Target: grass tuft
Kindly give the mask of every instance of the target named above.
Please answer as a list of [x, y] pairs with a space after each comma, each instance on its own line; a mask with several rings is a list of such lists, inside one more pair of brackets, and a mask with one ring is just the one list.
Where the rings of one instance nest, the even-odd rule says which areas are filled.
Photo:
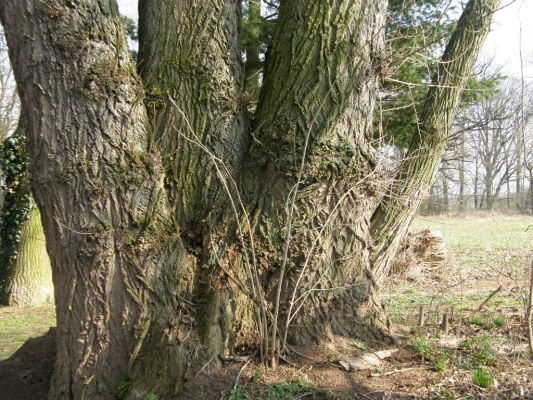
[[493, 385], [494, 383], [494, 378], [489, 372], [482, 368], [478, 368], [480, 369], [475, 369], [471, 371], [472, 381], [475, 385], [480, 387], [483, 388], [488, 388], [488, 387]]

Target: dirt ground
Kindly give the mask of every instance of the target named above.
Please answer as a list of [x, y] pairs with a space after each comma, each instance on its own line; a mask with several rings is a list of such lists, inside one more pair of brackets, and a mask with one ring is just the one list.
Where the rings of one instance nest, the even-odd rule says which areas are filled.
[[[500, 383], [501, 390], [479, 388], [471, 383], [467, 372], [458, 370], [437, 371], [431, 363], [422, 359], [407, 341], [401, 340], [396, 347], [398, 351], [377, 368], [356, 372], [346, 372], [338, 363], [338, 359], [359, 355], [373, 349], [362, 351], [351, 347], [342, 340], [342, 345], [331, 343], [323, 348], [294, 349], [299, 353], [285, 359], [276, 370], [266, 369], [255, 362], [228, 363], [218, 368], [207, 368], [200, 374], [189, 378], [181, 395], [171, 400], [254, 399], [274, 400], [279, 399], [381, 399], [504, 399], [533, 398], [531, 390], [533, 379], [531, 363], [511, 363], [499, 367], [514, 375], [509, 381]], [[54, 333], [52, 329], [46, 336], [29, 340], [10, 358], [0, 363], [0, 398], [4, 400], [45, 400], [53, 365], [54, 353]]]
[[[369, 371], [362, 373], [347, 373], [333, 359], [339, 355], [339, 349], [331, 344], [325, 350], [327, 356], [325, 360], [321, 355], [324, 349], [307, 349], [305, 357], [296, 355], [287, 359], [275, 370], [263, 368], [256, 363], [229, 363], [220, 368], [206, 369], [202, 374], [189, 378], [185, 385], [183, 393], [175, 399], [196, 400], [227, 399], [230, 395], [240, 371], [239, 387], [247, 388], [249, 398], [282, 399], [302, 398], [313, 399], [345, 399], [360, 398], [383, 399], [397, 399], [420, 398], [408, 394], [414, 389], [431, 385], [438, 379], [437, 373], [430, 371], [420, 374], [425, 368], [411, 351], [405, 348], [398, 351], [379, 373]], [[39, 338], [29, 340], [10, 358], [0, 363], [0, 398], [7, 400], [45, 400], [53, 365], [54, 353], [54, 330]], [[276, 382], [280, 387], [276, 393], [272, 387]], [[290, 390], [299, 392], [291, 397]], [[284, 392], [283, 387], [289, 388]]]

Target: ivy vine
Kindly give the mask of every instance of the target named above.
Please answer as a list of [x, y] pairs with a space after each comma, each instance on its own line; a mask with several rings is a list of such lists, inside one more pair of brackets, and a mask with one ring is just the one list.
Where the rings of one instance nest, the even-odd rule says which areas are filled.
[[0, 147], [0, 164], [3, 176], [2, 189], [4, 193], [4, 198], [0, 216], [0, 300], [8, 295], [10, 280], [13, 275], [23, 223], [28, 220], [30, 211], [35, 205], [32, 200], [27, 169], [28, 161], [25, 145], [25, 126], [21, 120], [15, 132], [10, 137], [6, 138]]

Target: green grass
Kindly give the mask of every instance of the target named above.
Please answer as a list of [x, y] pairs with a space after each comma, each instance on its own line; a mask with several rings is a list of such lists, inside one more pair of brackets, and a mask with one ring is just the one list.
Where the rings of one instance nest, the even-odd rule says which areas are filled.
[[472, 269], [497, 268], [502, 271], [520, 270], [525, 265], [529, 265], [531, 252], [533, 251], [533, 230], [526, 231], [527, 226], [533, 223], [533, 219], [529, 216], [509, 216], [493, 215], [481, 217], [466, 216], [456, 217], [442, 217], [416, 218], [411, 227], [411, 231], [417, 231], [422, 229], [439, 230], [444, 236], [448, 250], [453, 254], [456, 264]]
[[533, 223], [533, 219], [529, 216], [495, 216], [479, 217], [468, 216], [454, 217], [420, 217], [415, 220], [412, 225], [411, 230], [416, 231], [423, 229], [440, 230], [445, 238], [447, 246], [452, 249], [457, 250], [465, 249], [468, 250], [485, 250], [490, 249], [494, 250], [523, 249], [527, 249], [531, 251], [533, 248], [533, 230], [525, 231], [528, 225]]
[[419, 356], [425, 361], [429, 361], [438, 372], [442, 372], [446, 370], [448, 366], [449, 361], [453, 358], [453, 352], [449, 349], [443, 349], [436, 346], [426, 339], [422, 337], [415, 337], [417, 336], [411, 338], [410, 343], [411, 346]]
[[[494, 276], [504, 275], [509, 282], [511, 278], [521, 286], [515, 292], [516, 296], [512, 296], [507, 292], [503, 291], [494, 296], [486, 306], [486, 310], [502, 307], [524, 308], [520, 297], [524, 295], [524, 268], [529, 268], [533, 246], [533, 230], [525, 231], [528, 225], [533, 222], [531, 216], [510, 216], [487, 215], [476, 217], [472, 216], [450, 217], [420, 217], [414, 220], [410, 231], [418, 231], [424, 229], [441, 232], [444, 238], [449, 256], [448, 264], [442, 269], [440, 281], [430, 282], [424, 280], [425, 285], [416, 284], [402, 287], [393, 287], [389, 293], [384, 293], [383, 300], [387, 307], [391, 320], [396, 323], [416, 325], [419, 304], [426, 308], [427, 323], [438, 324], [445, 309], [453, 309], [455, 318], [465, 316], [464, 310], [475, 310], [497, 286]], [[478, 325], [486, 329], [491, 329], [505, 325], [505, 320], [502, 316], [493, 320], [470, 316], [472, 325]], [[457, 284], [458, 276], [465, 281], [461, 284]], [[457, 283], [453, 287], [449, 282], [453, 282]], [[440, 316], [434, 311], [440, 311]]]
[[41, 336], [47, 332], [51, 327], [55, 326], [55, 309], [53, 305], [43, 305], [45, 306], [9, 307], [0, 307], [0, 360], [8, 358], [21, 346], [30, 338]]
[[494, 378], [489, 372], [484, 369], [480, 368], [481, 369], [475, 369], [471, 371], [472, 381], [474, 384], [478, 386], [483, 388], [487, 388], [492, 385], [494, 384]]
[[497, 354], [493, 349], [497, 344], [497, 339], [487, 334], [482, 334], [476, 336], [470, 337], [460, 344], [460, 348], [466, 351], [470, 357], [465, 361], [475, 367], [484, 366], [495, 366], [499, 363], [499, 358]]

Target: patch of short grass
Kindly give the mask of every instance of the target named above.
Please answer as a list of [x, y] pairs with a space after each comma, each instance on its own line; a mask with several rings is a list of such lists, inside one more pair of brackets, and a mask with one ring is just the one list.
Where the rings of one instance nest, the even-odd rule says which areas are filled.
[[423, 229], [440, 230], [446, 240], [447, 246], [452, 249], [481, 249], [483, 250], [532, 249], [532, 231], [525, 232], [528, 225], [531, 224], [531, 217], [526, 215], [506, 216], [496, 214], [492, 216], [478, 217], [474, 215], [470, 216], [444, 217], [437, 216], [435, 217], [420, 217], [415, 219], [410, 230], [415, 231]]
[[424, 360], [430, 362], [437, 371], [442, 372], [446, 370], [450, 361], [453, 356], [453, 351], [447, 349], [443, 349], [438, 347], [433, 344], [428, 340], [422, 337], [415, 337], [417, 336], [411, 338], [410, 342], [409, 342], [411, 346], [420, 357]]
[[44, 335], [51, 327], [55, 326], [55, 307], [51, 304], [40, 306], [0, 307], [0, 361], [9, 357], [30, 338], [38, 337]]
[[495, 366], [499, 363], [499, 358], [496, 352], [493, 350], [496, 344], [495, 342], [495, 338], [487, 334], [481, 334], [467, 339], [460, 344], [460, 348], [466, 351], [470, 356], [466, 361], [474, 367], [485, 366]]

